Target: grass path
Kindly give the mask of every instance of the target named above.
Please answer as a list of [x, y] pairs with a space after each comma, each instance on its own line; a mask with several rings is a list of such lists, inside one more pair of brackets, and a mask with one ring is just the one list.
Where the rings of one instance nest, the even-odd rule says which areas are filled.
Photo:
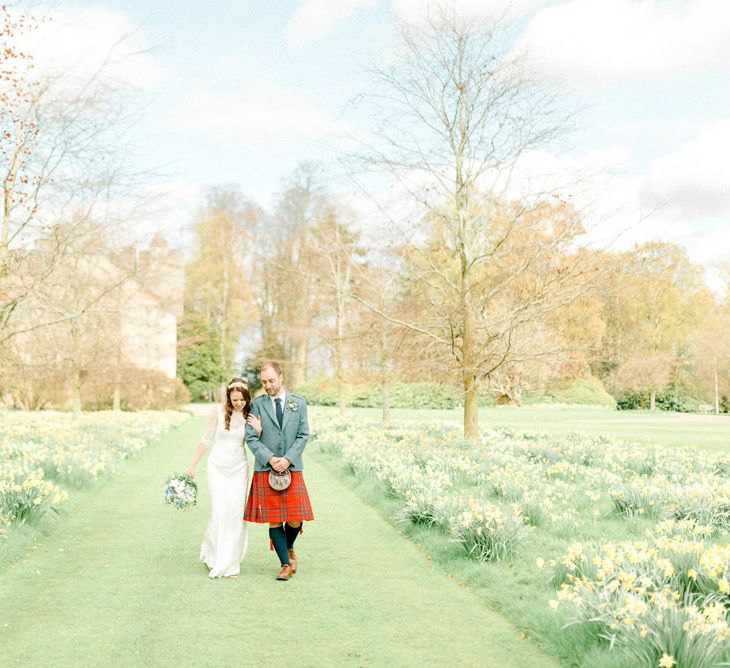
[[312, 456], [306, 459], [306, 474], [317, 521], [308, 525], [298, 544], [301, 571], [288, 583], [274, 581], [278, 563], [269, 549], [266, 528], [251, 524], [249, 549], [239, 580], [210, 580], [197, 555], [209, 508], [204, 476], [200, 478], [201, 504], [191, 512], [179, 512], [163, 504], [161, 488], [167, 474], [182, 470], [188, 463], [205, 422], [196, 417], [126, 464], [116, 478], [85, 495], [72, 514], [63, 517], [34, 553], [0, 574], [0, 665], [6, 668], [25, 666], [267, 666], [482, 666], [495, 668], [557, 666], [502, 618], [433, 566], [420, 551]]

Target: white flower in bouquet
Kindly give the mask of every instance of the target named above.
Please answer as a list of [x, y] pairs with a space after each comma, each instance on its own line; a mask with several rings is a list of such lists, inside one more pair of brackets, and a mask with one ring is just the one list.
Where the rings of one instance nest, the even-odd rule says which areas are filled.
[[165, 493], [165, 502], [173, 505], [178, 509], [185, 509], [197, 504], [197, 485], [193, 478], [187, 475], [175, 475], [170, 478], [166, 484]]

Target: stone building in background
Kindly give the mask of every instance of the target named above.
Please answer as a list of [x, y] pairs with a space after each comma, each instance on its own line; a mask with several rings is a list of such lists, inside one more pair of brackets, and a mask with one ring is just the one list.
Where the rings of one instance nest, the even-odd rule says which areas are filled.
[[[136, 269], [122, 287], [122, 300], [126, 307], [121, 322], [122, 354], [127, 363], [142, 369], [157, 370], [173, 380], [176, 376], [177, 360], [177, 324], [183, 313], [184, 268], [182, 253], [171, 249], [161, 235], [157, 233], [147, 250], [139, 251]], [[125, 253], [134, 253], [136, 249], [132, 248]]]
[[[0, 361], [0, 396], [5, 404], [26, 408], [56, 407], [75, 410], [106, 408], [157, 408], [177, 406], [188, 398], [186, 389], [176, 377], [178, 320], [183, 315], [184, 263], [182, 253], [170, 248], [161, 235], [156, 235], [146, 249], [140, 251], [135, 245], [113, 250], [104, 229], [87, 233], [63, 259], [55, 264], [44, 281], [23, 302], [17, 321], [24, 332], [13, 338]], [[41, 265], [49, 261], [48, 252], [53, 246], [40, 241], [28, 255], [28, 261]]]

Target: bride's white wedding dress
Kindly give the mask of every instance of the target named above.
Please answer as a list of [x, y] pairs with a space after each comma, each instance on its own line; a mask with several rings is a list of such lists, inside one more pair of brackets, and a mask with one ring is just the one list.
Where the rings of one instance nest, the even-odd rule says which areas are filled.
[[225, 430], [225, 421], [222, 407], [217, 407], [211, 414], [204, 439], [209, 449], [207, 465], [208, 487], [211, 503], [211, 514], [201, 547], [200, 558], [210, 569], [209, 577], [224, 577], [240, 574], [240, 563], [246, 554], [248, 543], [246, 526], [243, 519], [248, 479], [248, 467], [244, 443], [246, 423], [236, 414], [231, 416], [230, 430]]

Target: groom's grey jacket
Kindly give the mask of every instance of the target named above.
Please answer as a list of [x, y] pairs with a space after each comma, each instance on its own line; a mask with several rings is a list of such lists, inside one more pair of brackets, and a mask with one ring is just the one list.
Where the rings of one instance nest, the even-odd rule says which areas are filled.
[[283, 408], [283, 424], [281, 429], [276, 418], [271, 398], [266, 394], [260, 395], [252, 401], [251, 412], [262, 419], [262, 434], [260, 438], [252, 427], [246, 425], [246, 441], [255, 458], [254, 471], [267, 471], [272, 469], [268, 462], [273, 456], [286, 457], [292, 464], [289, 470], [298, 471], [303, 470], [302, 454], [309, 437], [306, 402], [302, 397], [286, 392]]

